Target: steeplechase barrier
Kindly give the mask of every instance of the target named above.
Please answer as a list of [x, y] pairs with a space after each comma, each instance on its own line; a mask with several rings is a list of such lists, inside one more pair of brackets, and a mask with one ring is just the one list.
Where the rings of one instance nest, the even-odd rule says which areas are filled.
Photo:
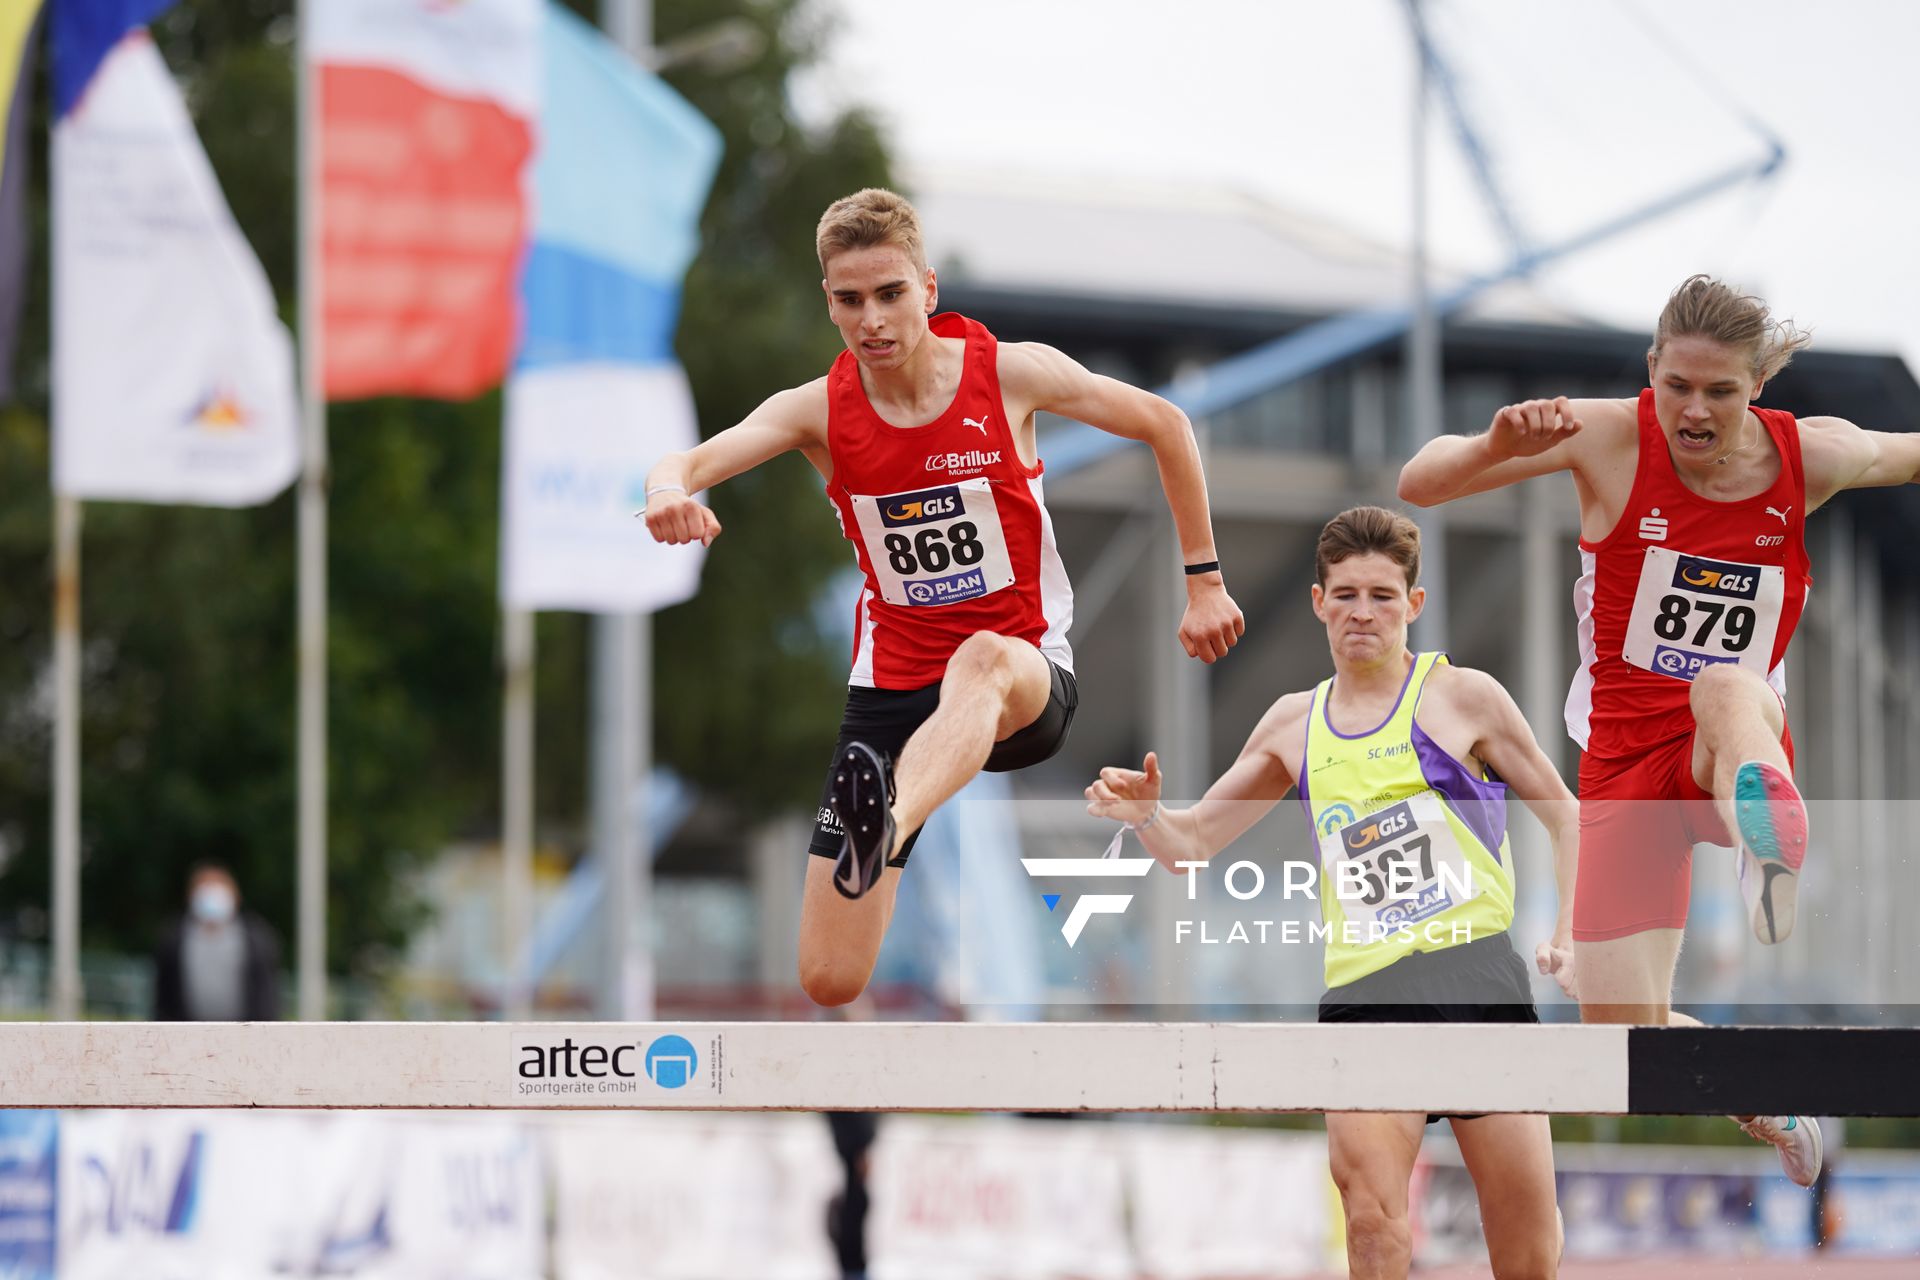
[[243, 1108], [1307, 1112], [1418, 1111], [1454, 1113], [1906, 1115], [1920, 1110], [1911, 1100], [1920, 1077], [1920, 1029], [1225, 1023], [493, 1023], [49, 1023], [0, 1025], [0, 1106], [32, 1108]]

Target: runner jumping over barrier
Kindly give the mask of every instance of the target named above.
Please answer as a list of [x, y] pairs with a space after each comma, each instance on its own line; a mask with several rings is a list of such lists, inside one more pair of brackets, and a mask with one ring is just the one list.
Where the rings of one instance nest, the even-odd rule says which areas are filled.
[[[1633, 400], [1531, 400], [1501, 409], [1485, 434], [1432, 440], [1401, 471], [1400, 496], [1423, 507], [1559, 471], [1572, 471], [1580, 506], [1582, 575], [1575, 590], [1582, 660], [1567, 702], [1568, 731], [1584, 752], [1580, 773], [1582, 854], [1573, 921], [1585, 1020], [1600, 1022], [1691, 1022], [1671, 1012], [1673, 976], [1689, 905], [1693, 843], [1737, 846], [1737, 876], [1756, 938], [1771, 945], [1790, 935], [1808, 840], [1807, 815], [1792, 774], [1793, 745], [1784, 709], [1784, 659], [1812, 582], [1804, 535], [1806, 516], [1844, 489], [1911, 483], [1920, 469], [1920, 437], [1871, 432], [1834, 417], [1801, 418], [1753, 403], [1809, 337], [1719, 281], [1698, 274], [1679, 285], [1663, 309], [1647, 359], [1650, 387]], [[1790, 1177], [1809, 1186], [1821, 1163], [1819, 1128], [1804, 1118], [1760, 1116], [1742, 1121], [1752, 1135], [1777, 1146]]]
[[829, 313], [847, 346], [827, 376], [772, 396], [741, 423], [657, 464], [647, 479], [646, 525], [659, 542], [710, 544], [722, 529], [713, 512], [690, 496], [794, 449], [817, 468], [866, 581], [856, 611], [856, 643], [844, 717], [810, 846], [799, 943], [799, 979], [811, 998], [824, 1005], [845, 1004], [866, 988], [892, 912], [899, 877], [922, 823], [980, 770], [1012, 771], [1046, 760], [1062, 746], [1079, 700], [1067, 640], [1072, 597], [1043, 498], [1034, 415], [1049, 411], [1150, 445], [1186, 561], [1188, 604], [1178, 635], [1188, 655], [1211, 664], [1244, 633], [1244, 617], [1226, 591], [1215, 551], [1204, 479], [1190, 423], [1176, 406], [1150, 393], [1096, 374], [1042, 343], [999, 343], [981, 324], [955, 314], [934, 315], [938, 280], [925, 261], [917, 214], [898, 194], [871, 188], [834, 203], [821, 220], [816, 237]]

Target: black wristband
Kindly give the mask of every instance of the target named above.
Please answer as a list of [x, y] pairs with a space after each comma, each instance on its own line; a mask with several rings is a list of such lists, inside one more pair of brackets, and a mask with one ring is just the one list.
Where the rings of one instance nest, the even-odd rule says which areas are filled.
[[1189, 576], [1193, 576], [1220, 571], [1220, 564], [1216, 559], [1206, 562], [1184, 565], [1184, 573]]

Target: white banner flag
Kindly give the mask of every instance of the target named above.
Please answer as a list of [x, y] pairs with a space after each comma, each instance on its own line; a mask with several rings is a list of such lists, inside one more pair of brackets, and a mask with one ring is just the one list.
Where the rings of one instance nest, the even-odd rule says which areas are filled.
[[145, 31], [135, 31], [116, 46], [53, 133], [54, 489], [79, 498], [242, 506], [265, 502], [289, 485], [298, 468], [298, 423], [291, 339], [277, 315], [266, 276], [228, 209], [175, 85]]
[[637, 513], [645, 508], [644, 485], [647, 471], [664, 453], [689, 446], [697, 438], [691, 394], [679, 365], [558, 365], [516, 374], [506, 388], [503, 529], [503, 598], [509, 608], [649, 613], [692, 596], [697, 590], [703, 554], [699, 547], [674, 547], [654, 542]]

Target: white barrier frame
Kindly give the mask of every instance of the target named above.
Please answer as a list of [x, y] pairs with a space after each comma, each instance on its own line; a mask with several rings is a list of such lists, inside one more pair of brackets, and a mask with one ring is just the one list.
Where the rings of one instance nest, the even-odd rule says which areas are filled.
[[879, 1023], [604, 1023], [60, 1023], [0, 1025], [0, 1106], [39, 1108], [204, 1108], [1095, 1111], [1417, 1111], [1441, 1113], [1703, 1113], [1756, 1110], [1829, 1114], [1901, 1114], [1920, 1063], [1920, 1031], [1840, 1029], [1661, 1029], [1574, 1025], [1103, 1023]]

